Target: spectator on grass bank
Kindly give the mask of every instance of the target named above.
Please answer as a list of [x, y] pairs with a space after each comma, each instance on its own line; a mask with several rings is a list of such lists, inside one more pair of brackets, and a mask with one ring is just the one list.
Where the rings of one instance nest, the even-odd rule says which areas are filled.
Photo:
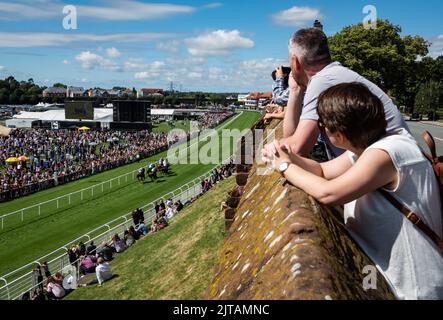
[[47, 299], [45, 294], [44, 293], [43, 289], [39, 289], [41, 288], [33, 290], [31, 297], [31, 300], [36, 301], [46, 301]]
[[158, 221], [156, 218], [151, 224], [150, 231], [151, 233], [155, 233], [159, 231], [160, 230], [159, 228]]
[[35, 269], [33, 270], [36, 283], [39, 287], [43, 289], [43, 277], [41, 267], [40, 265], [37, 265]]
[[85, 245], [81, 240], [78, 245], [78, 256], [82, 256], [86, 255], [86, 247]]
[[183, 209], [183, 205], [181, 201], [182, 200], [179, 200], [175, 203], [176, 211], [179, 212]]
[[174, 211], [172, 207], [170, 206], [169, 205], [166, 211], [164, 216], [167, 220], [168, 222], [172, 219], [174, 215]]
[[75, 246], [71, 247], [73, 248], [68, 249], [67, 253], [68, 253], [69, 262], [74, 266], [77, 267], [78, 264], [77, 259], [78, 261], [78, 255], [77, 257], [76, 250], [77, 250]]
[[91, 256], [82, 256], [80, 259], [80, 272], [82, 275], [86, 275], [86, 274], [95, 272], [95, 269], [96, 265]]
[[124, 233], [124, 240], [127, 247], [129, 247], [133, 245], [136, 241], [136, 240], [130, 233], [128, 230], [125, 230]]
[[46, 277], [49, 278], [47, 277], [51, 276], [51, 273], [49, 269], [48, 263], [45, 261], [42, 266], [43, 269]]
[[108, 243], [104, 242], [103, 241], [102, 248], [99, 249], [97, 253], [97, 258], [102, 258], [106, 261], [111, 261], [113, 258], [113, 251], [112, 247], [110, 247]]
[[145, 236], [149, 231], [146, 225], [143, 222], [139, 224], [136, 230], [139, 235], [141, 236], [141, 235]]
[[94, 255], [96, 254], [95, 250], [96, 252], [96, 247], [94, 243], [94, 241], [91, 241], [89, 245], [86, 248], [86, 255]]
[[121, 238], [117, 235], [119, 234], [115, 234], [112, 240], [112, 244], [116, 252], [119, 253], [123, 252], [127, 247], [124, 241], [125, 240], [119, 239]]
[[139, 240], [140, 237], [138, 233], [133, 226], [130, 226], [128, 232], [129, 230], [129, 234], [136, 240]]
[[113, 277], [112, 271], [108, 263], [104, 261], [104, 259], [100, 257], [97, 261], [96, 274], [97, 280], [100, 286], [107, 280], [108, 280]]
[[66, 293], [63, 287], [58, 283], [55, 280], [51, 275], [47, 280], [46, 290], [50, 298], [57, 299], [62, 299], [65, 295]]

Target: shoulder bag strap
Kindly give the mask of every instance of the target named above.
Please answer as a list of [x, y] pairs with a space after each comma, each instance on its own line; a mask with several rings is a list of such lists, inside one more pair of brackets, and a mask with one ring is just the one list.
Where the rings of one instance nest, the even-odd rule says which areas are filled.
[[380, 193], [398, 210], [410, 221], [415, 225], [431, 239], [437, 246], [443, 255], [443, 242], [437, 234], [430, 228], [413, 212], [407, 207], [401, 203], [389, 193], [384, 190], [379, 190]]

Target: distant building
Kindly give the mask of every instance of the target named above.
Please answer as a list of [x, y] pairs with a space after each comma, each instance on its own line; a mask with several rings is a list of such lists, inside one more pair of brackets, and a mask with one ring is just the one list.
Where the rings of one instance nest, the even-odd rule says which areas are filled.
[[125, 94], [129, 96], [132, 95], [133, 92], [132, 89], [127, 88], [125, 89], [115, 89], [107, 90], [108, 96], [114, 98], [120, 98], [124, 96]]
[[92, 98], [102, 97], [106, 97], [105, 98], [109, 96], [107, 90], [95, 88], [96, 89], [90, 89], [88, 92], [88, 96]]
[[155, 96], [162, 97], [164, 96], [164, 92], [163, 89], [146, 88], [142, 88], [138, 93], [138, 98], [157, 97]]
[[42, 92], [43, 97], [58, 97], [65, 98], [67, 95], [67, 89], [65, 88], [55, 87], [51, 87], [46, 89]]
[[249, 96], [249, 94], [239, 94], [237, 98], [237, 101], [240, 102], [241, 102], [245, 103], [247, 99]]
[[272, 100], [272, 94], [271, 92], [263, 93], [257, 92], [253, 92], [255, 93], [250, 93], [247, 97], [245, 101], [245, 107], [253, 109], [255, 108], [262, 107], [268, 103]]
[[87, 95], [84, 88], [80, 87], [77, 87], [69, 86], [66, 91], [66, 97], [71, 98], [75, 98], [87, 96]]

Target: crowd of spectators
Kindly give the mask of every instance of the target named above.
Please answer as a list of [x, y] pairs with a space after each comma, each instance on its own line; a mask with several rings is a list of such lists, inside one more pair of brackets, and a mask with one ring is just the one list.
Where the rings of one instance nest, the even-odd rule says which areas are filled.
[[[154, 133], [147, 131], [134, 132], [109, 130], [82, 132], [74, 130], [58, 130], [36, 129], [29, 130], [15, 129], [6, 137], [0, 137], [0, 201], [10, 200], [60, 184], [79, 179], [123, 165], [134, 162], [165, 150], [172, 144], [187, 137], [183, 133], [174, 132], [172, 136], [167, 133]], [[200, 130], [215, 127], [233, 114], [225, 112], [206, 115], [199, 120]], [[11, 157], [19, 158], [24, 155], [28, 160], [11, 163], [6, 163], [7, 159]]]

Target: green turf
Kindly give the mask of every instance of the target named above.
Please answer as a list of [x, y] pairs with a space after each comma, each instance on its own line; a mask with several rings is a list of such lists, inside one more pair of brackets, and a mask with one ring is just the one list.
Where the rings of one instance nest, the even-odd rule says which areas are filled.
[[180, 129], [188, 132], [190, 129], [189, 124], [190, 126], [190, 121], [188, 120], [178, 120], [180, 121], [175, 121], [175, 126], [172, 126], [171, 122], [166, 121], [158, 124], [155, 124], [152, 129], [153, 132], [161, 133], [162, 132], [168, 132], [172, 130], [173, 129]]
[[[0, 274], [4, 274], [32, 261], [58, 248], [62, 245], [95, 228], [138, 207], [150, 202], [210, 170], [215, 165], [192, 165], [177, 165], [173, 167], [174, 175], [160, 180], [160, 182], [143, 184], [138, 182], [123, 184], [120, 188], [116, 188], [103, 195], [75, 205], [63, 207], [58, 210], [54, 208], [49, 208], [49, 213], [41, 216], [25, 216], [25, 221], [11, 221], [8, 225], [5, 220], [5, 229], [0, 231]], [[78, 181], [6, 203], [0, 205], [0, 213], [6, 213], [87, 187], [137, 169], [141, 166], [158, 159], [166, 154], [160, 154], [150, 159], [144, 160], [139, 164], [133, 164], [122, 167]], [[249, 128], [258, 119], [259, 114], [252, 112], [245, 112], [226, 127], [242, 129]]]
[[228, 193], [236, 183], [232, 178], [220, 183], [213, 189], [175, 217], [169, 227], [155, 235], [149, 235], [115, 258], [111, 263], [112, 271], [119, 276], [106, 282], [100, 287], [96, 285], [79, 288], [65, 298], [69, 300], [165, 300], [174, 299], [193, 300], [202, 299], [210, 283], [224, 238], [224, 216], [220, 209], [220, 203], [226, 199]]

